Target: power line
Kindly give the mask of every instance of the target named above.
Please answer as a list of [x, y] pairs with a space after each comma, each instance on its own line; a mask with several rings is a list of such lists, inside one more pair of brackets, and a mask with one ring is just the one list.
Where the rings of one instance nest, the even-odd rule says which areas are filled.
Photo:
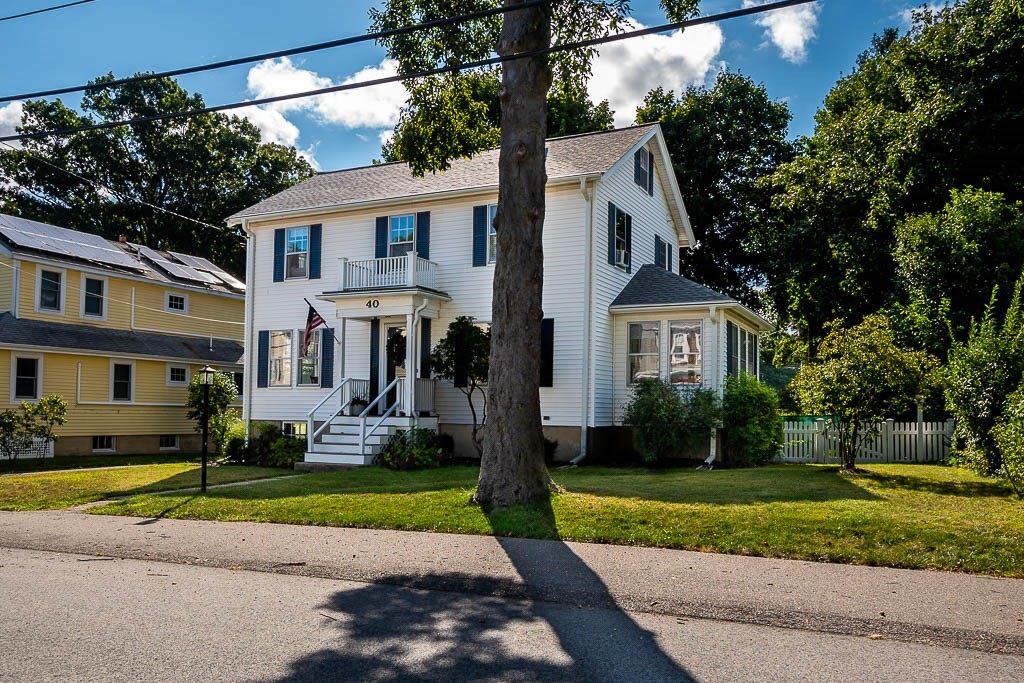
[[84, 182], [88, 183], [124, 201], [134, 202], [169, 215], [179, 219], [186, 220], [204, 227], [220, 231], [222, 228], [150, 203], [138, 198], [127, 196], [100, 182], [78, 174], [66, 168], [53, 163], [42, 157], [24, 149], [19, 150], [4, 140], [0, 140], [1, 144], [16, 152], [20, 152], [33, 159]]
[[395, 36], [483, 18], [515, 10], [524, 9], [544, 4], [549, 4], [554, 0], [530, 0], [514, 7], [499, 7], [421, 23], [389, 30], [355, 36], [293, 48], [194, 66], [118, 79], [102, 83], [93, 83], [0, 97], [0, 103], [118, 86], [126, 84], [196, 73], [294, 55], [312, 52], [374, 40], [378, 40]]
[[96, 1], [94, 0], [77, 0], [77, 1], [27, 12], [3, 17], [0, 17], [0, 21], [6, 21], [30, 16], [58, 10], [88, 3]]
[[643, 29], [553, 46], [547, 48], [469, 62], [454, 66], [447, 66], [424, 70], [410, 74], [373, 79], [308, 91], [177, 112], [168, 112], [130, 119], [55, 130], [19, 134], [0, 137], [0, 142], [15, 141], [42, 138], [180, 118], [225, 111], [323, 95], [448, 73], [452, 73], [500, 64], [504, 62], [541, 56], [577, 49], [596, 46], [668, 31], [737, 18], [809, 3], [818, 0], [783, 0], [776, 2]]

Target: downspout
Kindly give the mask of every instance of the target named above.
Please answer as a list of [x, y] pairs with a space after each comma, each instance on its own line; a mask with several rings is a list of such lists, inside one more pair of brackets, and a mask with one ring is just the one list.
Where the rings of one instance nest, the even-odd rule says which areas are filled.
[[591, 298], [593, 263], [593, 228], [594, 192], [588, 192], [588, 178], [584, 177], [580, 179], [580, 190], [587, 205], [584, 227], [584, 253], [583, 332], [583, 344], [581, 366], [581, 417], [579, 454], [570, 461], [570, 465], [577, 465], [586, 458], [588, 447], [588, 434], [589, 416], [591, 324]]
[[13, 317], [17, 320], [19, 317], [20, 282], [22, 270], [21, 267], [21, 262], [17, 259], [13, 259], [12, 292], [12, 307]]
[[[724, 377], [721, 373], [727, 365], [727, 346], [723, 344], [725, 332], [726, 328], [724, 324], [724, 310], [720, 309], [715, 305], [710, 305], [709, 310], [709, 316], [715, 328], [716, 350], [714, 361], [714, 374], [715, 380], [718, 385], [716, 392], [721, 399], [723, 393]], [[720, 422], [711, 428], [709, 455], [696, 470], [712, 470], [717, 456], [717, 432]], [[724, 358], [726, 363], [721, 363]]]
[[244, 372], [242, 418], [245, 428], [246, 441], [249, 439], [252, 408], [252, 396], [254, 357], [255, 346], [252, 335], [254, 299], [255, 290], [253, 286], [255, 255], [255, 245], [254, 234], [248, 227], [248, 219], [242, 219], [242, 229], [246, 237], [246, 270], [245, 279], [246, 285], [244, 323], [244, 360], [243, 371]]
[[416, 384], [419, 377], [418, 367], [422, 360], [418, 358], [420, 345], [418, 335], [420, 315], [427, 306], [428, 302], [425, 298], [423, 303], [413, 311], [412, 326], [407, 344], [412, 343], [408, 355], [411, 361], [407, 374], [407, 380], [411, 387], [409, 406], [413, 426], [418, 428], [418, 411], [415, 404], [416, 398]]

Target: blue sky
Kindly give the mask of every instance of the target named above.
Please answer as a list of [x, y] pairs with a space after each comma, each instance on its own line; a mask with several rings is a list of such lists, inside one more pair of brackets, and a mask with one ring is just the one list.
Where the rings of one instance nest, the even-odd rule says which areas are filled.
[[[263, 0], [176, 0], [170, 3], [141, 0], [97, 0], [88, 4], [0, 23], [0, 94], [4, 95], [82, 83], [109, 71], [121, 76], [144, 70], [162, 70], [276, 50], [366, 32], [369, 8], [380, 4], [372, 0], [294, 0], [286, 3]], [[872, 35], [891, 25], [906, 30], [909, 9], [922, 3], [909, 0], [821, 0], [811, 5], [687, 30], [683, 35], [649, 37], [608, 46], [596, 64], [590, 92], [597, 100], [608, 98], [616, 112], [616, 125], [629, 125], [642, 94], [657, 85], [678, 91], [688, 85], [710, 83], [720, 68], [739, 70], [765, 86], [772, 97], [787, 102], [794, 116], [790, 131], [793, 137], [813, 132], [813, 116], [836, 79], [853, 69], [857, 55], [869, 46]], [[294, 145], [324, 170], [367, 164], [379, 155], [381, 139], [392, 129], [404, 91], [397, 84], [243, 112], [259, 126], [265, 139]], [[190, 91], [201, 93], [209, 104], [233, 102], [393, 73], [383, 51], [371, 42], [292, 58], [182, 77], [179, 82]], [[645, 27], [666, 22], [656, 0], [632, 0], [634, 19]], [[7, 0], [0, 5], [1, 16], [62, 4], [57, 0]], [[702, 14], [721, 12], [767, 0], [704, 0]], [[9, 133], [20, 116], [20, 104], [0, 105], [0, 134]], [[64, 102], [77, 105], [78, 97], [70, 94]]]

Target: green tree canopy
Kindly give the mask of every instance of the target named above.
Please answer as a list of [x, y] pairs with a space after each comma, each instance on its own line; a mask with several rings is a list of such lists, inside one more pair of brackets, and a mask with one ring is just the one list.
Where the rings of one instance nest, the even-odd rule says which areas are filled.
[[1010, 202], [1024, 199], [1024, 178], [1019, 161], [1024, 155], [1024, 69], [1020, 69], [1024, 35], [1024, 21], [1008, 3], [991, 0], [965, 0], [936, 12], [920, 10], [906, 36], [891, 29], [876, 37], [870, 49], [861, 56], [854, 71], [836, 83], [818, 114], [814, 135], [803, 141], [804, 153], [778, 169], [769, 182], [777, 194], [774, 220], [758, 233], [758, 243], [767, 256], [766, 269], [775, 306], [784, 320], [793, 322], [811, 341], [820, 338], [826, 322], [838, 317], [850, 324], [890, 302], [895, 291], [894, 226], [905, 216], [940, 211], [952, 189], [971, 186], [1003, 194]]
[[[147, 246], [202, 255], [237, 274], [244, 271], [244, 239], [236, 228], [213, 229], [146, 206], [140, 201], [220, 227], [226, 217], [313, 174], [312, 168], [293, 148], [261, 143], [258, 129], [248, 121], [237, 117], [213, 113], [170, 120], [24, 140], [22, 150], [0, 150], [0, 176], [9, 182], [0, 184], [0, 202], [6, 210], [26, 217], [115, 239], [120, 235]], [[204, 107], [202, 96], [186, 92], [172, 79], [158, 79], [90, 90], [83, 97], [79, 113], [59, 100], [25, 102], [20, 133], [49, 131]], [[112, 73], [92, 82], [99, 84], [113, 80]]]
[[742, 74], [725, 71], [719, 73], [712, 87], [692, 86], [678, 96], [659, 87], [649, 93], [635, 115], [637, 123], [661, 122], [680, 188], [684, 188], [686, 205], [698, 244], [696, 249], [681, 251], [680, 273], [700, 283], [731, 295], [756, 308], [761, 308], [759, 288], [764, 284], [760, 254], [751, 241], [752, 234], [771, 206], [768, 188], [758, 185], [758, 181], [774, 172], [780, 164], [791, 160], [795, 152], [794, 145], [786, 139], [790, 113], [786, 104], [771, 100], [765, 88]]

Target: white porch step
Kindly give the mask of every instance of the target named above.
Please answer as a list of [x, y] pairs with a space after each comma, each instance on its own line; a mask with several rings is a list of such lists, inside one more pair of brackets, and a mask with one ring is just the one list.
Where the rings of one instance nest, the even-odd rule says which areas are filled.
[[[329, 433], [325, 432], [320, 438], [321, 442], [327, 444], [359, 444], [359, 436], [358, 432]], [[365, 442], [368, 446], [373, 445], [384, 445], [389, 441], [394, 432], [379, 432], [365, 437]]]
[[343, 454], [326, 453], [318, 451], [316, 452], [306, 452], [304, 462], [309, 463], [327, 464], [348, 465], [371, 465], [375, 455]]
[[[390, 416], [384, 420], [381, 427], [394, 427], [402, 429], [409, 429], [413, 426], [414, 418], [403, 416]], [[342, 416], [340, 415], [333, 418], [329, 429], [334, 430], [339, 427], [353, 427], [358, 431], [360, 423], [360, 417]], [[436, 431], [438, 427], [438, 417], [421, 417], [417, 419], [419, 427], [429, 429]], [[367, 417], [367, 424], [368, 428], [376, 424], [378, 417]]]
[[[358, 443], [350, 444], [314, 443], [314, 452], [318, 453], [339, 454], [360, 454]], [[383, 450], [384, 444], [371, 444], [367, 443], [365, 449], [365, 453], [372, 456]]]

